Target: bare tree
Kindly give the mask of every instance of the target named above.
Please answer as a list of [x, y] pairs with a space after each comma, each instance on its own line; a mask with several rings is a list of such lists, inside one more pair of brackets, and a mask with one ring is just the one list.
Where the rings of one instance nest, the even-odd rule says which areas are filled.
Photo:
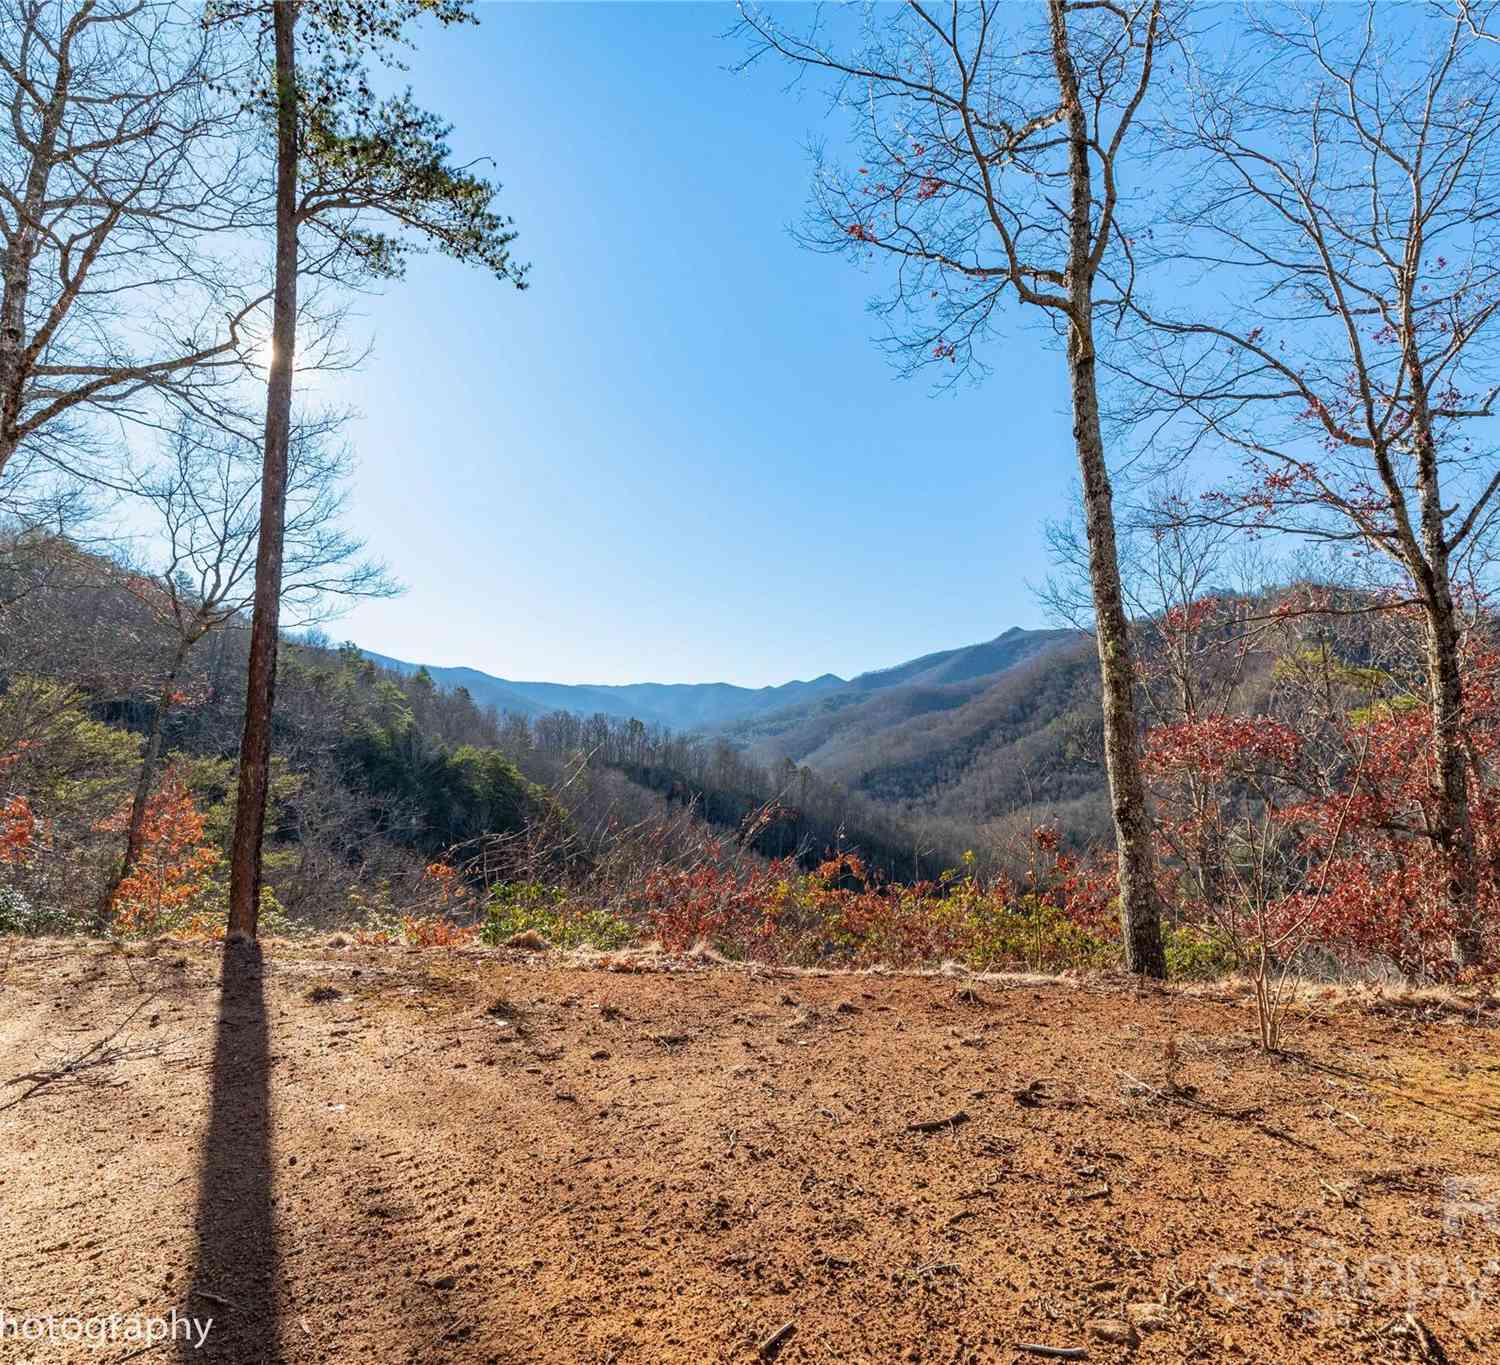
[[1148, 403], [1170, 439], [1194, 450], [1219, 442], [1241, 453], [1248, 476], [1237, 488], [1202, 503], [1201, 514], [1224, 525], [1312, 536], [1353, 554], [1372, 553], [1389, 564], [1424, 611], [1434, 787], [1426, 833], [1447, 859], [1458, 958], [1472, 963], [1481, 951], [1464, 721], [1461, 591], [1500, 508], [1494, 446], [1481, 433], [1500, 393], [1496, 319], [1500, 303], [1500, 250], [1492, 230], [1500, 199], [1492, 152], [1500, 126], [1500, 68], [1466, 17], [1366, 7], [1256, 7], [1247, 12], [1253, 50], [1198, 73], [1177, 150], [1189, 156], [1196, 193], [1180, 198], [1154, 248], [1196, 276], [1170, 300], [1136, 304], [1143, 327], [1133, 372], [1149, 376], [1156, 395]]
[[[380, 101], [371, 92], [362, 66], [372, 51], [379, 56], [401, 41], [407, 22], [426, 14], [445, 24], [472, 20], [465, 0], [270, 0], [225, 15], [270, 40], [274, 54], [271, 78], [258, 103], [275, 129], [275, 269], [271, 360], [268, 373], [263, 471], [245, 715], [232, 849], [229, 928], [231, 936], [254, 937], [258, 914], [283, 570], [289, 447], [297, 340], [298, 281], [305, 274], [350, 282], [399, 276], [410, 233], [459, 260], [478, 262], [502, 279], [524, 286], [524, 269], [511, 260], [508, 249], [516, 234], [492, 209], [496, 186], [448, 160], [447, 126], [404, 96]], [[304, 235], [320, 246], [309, 260], [301, 256]], [[313, 59], [307, 70], [298, 69], [303, 47]]]
[[0, 478], [23, 446], [71, 468], [77, 463], [79, 430], [98, 414], [131, 418], [155, 411], [152, 398], [189, 403], [240, 369], [246, 319], [263, 301], [234, 286], [232, 229], [242, 221], [255, 187], [241, 163], [238, 104], [222, 94], [237, 65], [233, 49], [180, 0], [0, 0], [0, 104], [6, 127], [0, 139], [0, 231], [5, 269], [0, 295]]
[[[154, 515], [150, 536], [161, 545], [159, 568], [127, 574], [128, 589], [170, 630], [170, 652], [152, 713], [128, 823], [121, 871], [101, 904], [101, 921], [107, 917], [114, 886], [129, 876], [141, 852], [144, 823], [169, 715], [179, 702], [190, 653], [206, 636], [241, 619], [253, 602], [255, 557], [259, 536], [259, 461], [257, 448], [229, 425], [215, 427], [185, 422], [174, 433], [168, 458], [137, 480], [136, 493]], [[283, 619], [288, 626], [308, 626], [335, 616], [355, 599], [392, 595], [398, 589], [381, 566], [362, 558], [363, 544], [340, 528], [351, 455], [334, 439], [341, 419], [331, 415], [299, 423], [290, 442], [282, 589]]]
[[1162, 977], [1165, 970], [1146, 796], [1141, 774], [1130, 633], [1119, 573], [1111, 483], [1100, 413], [1095, 314], [1117, 299], [1110, 262], [1129, 275], [1128, 242], [1119, 225], [1121, 176], [1141, 108], [1153, 79], [1165, 32], [1161, 0], [1048, 0], [1044, 12], [987, 0], [958, 4], [937, 11], [909, 2], [897, 14], [871, 9], [862, 38], [845, 55], [821, 29], [796, 37], [764, 10], [741, 8], [755, 58], [769, 51], [837, 80], [840, 100], [855, 117], [862, 165], [844, 172], [819, 158], [814, 221], [807, 235], [812, 245], [862, 256], [881, 251], [894, 259], [899, 273], [887, 315], [912, 320], [900, 343], [911, 362], [951, 362], [959, 373], [981, 367], [976, 353], [1010, 298], [1050, 320], [1065, 339], [1072, 402], [1074, 443], [1083, 485], [1091, 589], [1102, 684], [1106, 757], [1118, 858], [1122, 925], [1129, 971]]

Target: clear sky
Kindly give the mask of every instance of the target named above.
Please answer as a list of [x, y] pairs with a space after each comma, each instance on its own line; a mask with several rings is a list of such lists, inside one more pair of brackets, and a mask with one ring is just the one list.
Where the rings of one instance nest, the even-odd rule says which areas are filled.
[[405, 281], [357, 308], [374, 348], [363, 369], [332, 386], [359, 409], [354, 525], [410, 588], [400, 600], [363, 605], [330, 631], [387, 655], [521, 678], [567, 682], [712, 681], [759, 685], [830, 672], [848, 675], [1045, 621], [1027, 584], [1046, 577], [1042, 522], [1065, 511], [1073, 473], [1062, 359], [1034, 323], [1019, 317], [989, 358], [995, 373], [981, 386], [938, 395], [927, 378], [901, 379], [881, 352], [865, 302], [888, 282], [881, 262], [866, 269], [801, 249], [787, 234], [808, 200], [808, 138], [841, 138], [845, 126], [814, 90], [787, 92], [787, 69], [729, 70], [742, 54], [728, 4], [489, 4], [478, 29], [423, 33], [409, 75], [417, 98], [454, 122], [456, 155], [491, 155], [533, 284], [523, 295], [437, 256], [417, 261]]

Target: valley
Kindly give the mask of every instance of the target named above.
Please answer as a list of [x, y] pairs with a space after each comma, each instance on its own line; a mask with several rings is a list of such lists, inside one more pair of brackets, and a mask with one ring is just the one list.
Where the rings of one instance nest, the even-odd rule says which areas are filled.
[[630, 721], [728, 743], [771, 772], [804, 767], [931, 833], [944, 828], [947, 845], [973, 842], [986, 827], [1000, 840], [1040, 822], [1061, 821], [1080, 844], [1110, 836], [1095, 718], [1098, 705], [1097, 663], [1091, 640], [1071, 630], [1025, 630], [1013, 627], [989, 642], [934, 653], [847, 680], [832, 675], [759, 690], [722, 684], [641, 684], [613, 687], [515, 682], [470, 669], [424, 666], [363, 650], [365, 658], [406, 678], [422, 671], [441, 687], [462, 688], [477, 704], [531, 720], [553, 712]]

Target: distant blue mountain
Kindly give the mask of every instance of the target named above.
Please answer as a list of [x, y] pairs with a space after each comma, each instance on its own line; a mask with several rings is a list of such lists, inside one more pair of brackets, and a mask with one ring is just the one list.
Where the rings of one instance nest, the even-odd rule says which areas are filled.
[[471, 668], [422, 665], [367, 651], [364, 655], [381, 666], [409, 675], [425, 666], [434, 681], [445, 688], [464, 687], [478, 704], [532, 717], [560, 710], [586, 715], [602, 714], [662, 724], [679, 731], [712, 730], [771, 711], [797, 705], [847, 685], [844, 680], [829, 673], [810, 681], [794, 681], [779, 686], [751, 689], [723, 683], [679, 684], [576, 685], [506, 680]]
[[832, 674], [755, 690], [724, 683], [682, 684], [575, 685], [509, 680], [470, 668], [426, 666], [364, 650], [371, 661], [406, 675], [425, 667], [434, 681], [445, 688], [464, 687], [478, 704], [531, 717], [561, 710], [586, 715], [603, 714], [661, 724], [678, 731], [716, 731], [741, 726], [772, 715], [789, 719], [803, 708], [825, 701], [851, 702], [875, 692], [915, 685], [932, 686], [962, 682], [1002, 672], [1070, 636], [1071, 632], [1011, 629], [992, 641], [936, 653], [847, 680]]

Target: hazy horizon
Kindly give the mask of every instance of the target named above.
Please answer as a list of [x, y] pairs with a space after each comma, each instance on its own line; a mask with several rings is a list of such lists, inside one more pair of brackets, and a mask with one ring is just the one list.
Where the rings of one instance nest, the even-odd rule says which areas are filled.
[[[515, 674], [500, 674], [461, 659], [413, 658], [376, 648], [360, 640], [351, 640], [363, 653], [406, 665], [443, 669], [467, 669], [518, 684], [546, 684], [563, 686], [609, 688], [646, 683], [669, 686], [704, 686], [724, 684], [756, 690], [815, 681], [831, 675], [847, 682], [872, 673], [879, 673], [920, 658], [990, 642], [1008, 633], [1011, 629], [1026, 630], [1063, 629], [1044, 625], [1036, 627], [1009, 627], [985, 639], [950, 643], [854, 671], [841, 671], [835, 668], [798, 676], [783, 678], [767, 683], [736, 683], [720, 676], [688, 679], [644, 676], [617, 682], [588, 678], [523, 677]], [[345, 638], [342, 633], [334, 631], [329, 640]]]

